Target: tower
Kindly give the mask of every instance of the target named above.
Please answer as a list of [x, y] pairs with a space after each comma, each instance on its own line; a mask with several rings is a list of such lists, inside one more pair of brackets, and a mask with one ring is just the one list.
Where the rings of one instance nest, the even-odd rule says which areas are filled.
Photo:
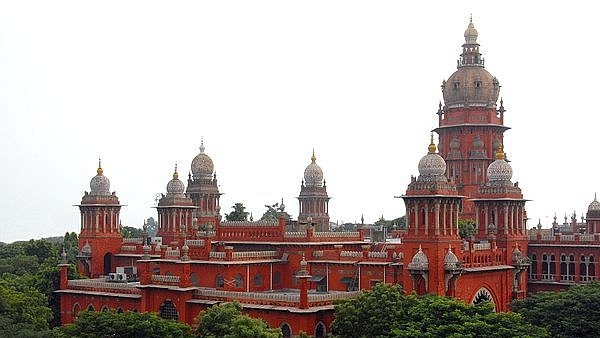
[[220, 208], [219, 201], [221, 193], [219, 191], [216, 175], [214, 171], [214, 165], [212, 160], [205, 152], [205, 148], [202, 140], [199, 148], [200, 152], [193, 160], [191, 166], [191, 173], [188, 178], [187, 194], [193, 200], [193, 205], [197, 207], [194, 217], [197, 223], [200, 228], [213, 229], [220, 223]]
[[446, 164], [443, 158], [437, 153], [432, 134], [427, 154], [418, 163], [419, 176], [415, 179], [414, 175], [403, 197], [406, 208], [407, 233], [403, 238], [406, 253], [412, 259], [407, 268], [412, 284], [405, 285], [407, 292], [414, 291], [420, 294], [431, 293], [442, 295], [451, 293], [452, 289], [448, 284], [454, 276], [454, 268], [449, 272], [444, 263], [454, 257], [451, 263], [456, 263], [456, 257], [452, 251], [460, 250], [461, 240], [458, 231], [458, 216], [462, 200], [453, 181], [445, 176]]
[[[464, 34], [465, 42], [462, 46], [462, 53], [457, 61], [457, 69], [447, 80], [443, 81], [441, 88], [443, 93], [444, 105], [440, 104], [438, 111], [439, 126], [434, 130], [439, 136], [439, 146], [440, 155], [445, 159], [448, 169], [447, 176], [455, 181], [459, 194], [466, 196], [475, 196], [480, 185], [486, 182], [486, 169], [494, 160], [494, 155], [503, 143], [503, 133], [510, 128], [503, 125], [505, 109], [500, 99], [500, 107], [496, 107], [500, 89], [499, 81], [484, 68], [484, 59], [479, 51], [478, 34], [471, 19]], [[468, 199], [464, 201], [461, 219], [474, 219], [474, 204]]]
[[162, 237], [163, 243], [168, 245], [172, 243], [176, 246], [184, 246], [183, 242], [188, 235], [192, 233], [196, 225], [193, 216], [194, 212], [197, 208], [193, 204], [192, 199], [185, 195], [185, 188], [184, 184], [179, 178], [177, 170], [177, 166], [175, 166], [173, 177], [167, 184], [166, 188], [167, 192], [159, 201], [157, 207], [159, 228], [156, 235]]
[[90, 181], [90, 192], [85, 192], [81, 202], [78, 206], [81, 214], [81, 226], [78, 245], [79, 250], [78, 261], [79, 272], [89, 277], [96, 277], [107, 274], [112, 271], [113, 259], [113, 254], [119, 251], [122, 240], [119, 217], [121, 206], [115, 192], [110, 193], [110, 181], [103, 173], [100, 160], [96, 174]]
[[586, 216], [587, 232], [589, 234], [594, 234], [600, 232], [600, 202], [597, 201], [596, 195], [594, 195], [594, 200], [589, 204]]
[[298, 198], [299, 202], [299, 214], [298, 219], [299, 223], [311, 223], [315, 225], [317, 231], [329, 231], [329, 226], [328, 203], [329, 199], [326, 188], [326, 184], [323, 178], [323, 173], [321, 168], [316, 162], [316, 157], [313, 150], [310, 164], [305, 168], [303, 181], [302, 181], [300, 194]]

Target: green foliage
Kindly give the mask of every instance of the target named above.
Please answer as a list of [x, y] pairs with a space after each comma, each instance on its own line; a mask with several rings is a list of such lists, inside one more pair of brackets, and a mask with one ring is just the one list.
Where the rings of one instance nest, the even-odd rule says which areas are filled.
[[282, 335], [279, 329], [269, 329], [265, 323], [259, 319], [252, 318], [246, 315], [242, 314], [242, 306], [237, 302], [216, 305], [199, 314], [199, 322], [198, 331], [199, 337], [206, 338], [280, 338]]
[[54, 330], [56, 338], [106, 338], [110, 337], [131, 338], [180, 338], [178, 337], [188, 338], [195, 337], [191, 328], [185, 324], [176, 321], [163, 319], [159, 317], [154, 313], [144, 313], [132, 312], [116, 313], [113, 311], [103, 311], [99, 312], [87, 311], [81, 311], [74, 323]]
[[233, 210], [230, 214], [225, 214], [225, 219], [228, 221], [247, 221], [249, 213], [245, 211], [245, 206], [241, 203], [236, 203], [234, 204], [236, 205], [232, 206]]
[[0, 278], [0, 337], [40, 337], [49, 336], [49, 322], [52, 317], [52, 311], [47, 305], [47, 297], [30, 285], [32, 280], [30, 275], [19, 276], [14, 274], [4, 273]]
[[143, 235], [143, 231], [142, 229], [129, 226], [124, 226], [122, 229], [122, 233], [124, 238], [141, 238]]
[[586, 285], [575, 285], [562, 292], [540, 292], [532, 295], [522, 300], [513, 301], [510, 306], [513, 311], [522, 315], [525, 320], [530, 323], [547, 328], [553, 337], [577, 337], [581, 338], [590, 337], [598, 337], [600, 330], [600, 282], [593, 282]]
[[374, 223], [375, 225], [382, 226], [386, 229], [389, 234], [392, 230], [397, 229], [404, 229], [406, 226], [406, 218], [407, 217], [403, 216], [390, 220], [385, 220], [383, 216], [381, 216], [379, 220]]
[[494, 338], [513, 337], [548, 337], [547, 332], [543, 329], [525, 322], [520, 315], [512, 313], [494, 313], [491, 304], [486, 304], [474, 306], [452, 298], [428, 295], [420, 296], [413, 294], [406, 296], [399, 286], [393, 285], [378, 284], [373, 290], [362, 293], [357, 298], [343, 301], [335, 306], [335, 319], [331, 326], [335, 337], [353, 338], [374, 337], [382, 338], [415, 337], [490, 337]]
[[459, 234], [462, 239], [468, 238], [475, 234], [476, 230], [474, 221], [470, 219], [466, 220], [459, 219], [458, 222]]
[[156, 236], [156, 234], [158, 230], [158, 222], [152, 217], [148, 217], [150, 218], [146, 219], [147, 232], [148, 236], [152, 237]]
[[264, 205], [267, 209], [260, 219], [262, 221], [277, 221], [282, 213], [284, 216], [287, 220], [291, 219], [291, 217], [288, 213], [284, 211], [284, 205], [282, 202], [281, 206], [278, 202], [272, 205]]

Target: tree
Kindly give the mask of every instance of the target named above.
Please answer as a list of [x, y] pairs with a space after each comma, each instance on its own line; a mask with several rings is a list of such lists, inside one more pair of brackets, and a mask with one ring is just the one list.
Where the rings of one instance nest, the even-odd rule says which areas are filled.
[[47, 306], [48, 302], [46, 297], [32, 286], [30, 286], [30, 275], [18, 276], [13, 274], [3, 273], [0, 279], [0, 337], [50, 337], [49, 322], [52, 317], [52, 310]]
[[228, 214], [224, 214], [227, 221], [247, 221], [249, 213], [245, 211], [245, 206], [241, 203], [235, 203], [235, 205], [231, 207], [235, 210]]
[[513, 337], [549, 337], [544, 329], [525, 322], [520, 315], [513, 313], [494, 313], [491, 304], [471, 305], [452, 298], [431, 295], [419, 296], [415, 294], [405, 296], [400, 286], [394, 285], [377, 284], [373, 290], [362, 293], [357, 298], [340, 302], [335, 307], [335, 318], [331, 328], [335, 337], [359, 338], [368, 337], [388, 338], [411, 337], [490, 337], [494, 338]]
[[590, 337], [597, 337], [600, 330], [600, 282], [593, 282], [586, 285], [575, 285], [562, 292], [542, 292], [536, 293], [522, 300], [516, 300], [511, 302], [510, 306], [513, 311], [522, 315], [525, 320], [532, 324], [544, 327], [555, 337], [577, 337], [581, 338]]
[[219, 305], [214, 305], [206, 311], [201, 312], [198, 319], [200, 321], [197, 332], [201, 338], [279, 338], [283, 336], [279, 329], [269, 329], [262, 320], [250, 317], [241, 313], [242, 308], [241, 304], [236, 302]]
[[285, 207], [282, 200], [281, 206], [278, 202], [272, 205], [264, 205], [267, 209], [260, 219], [262, 221], [277, 221], [282, 213], [283, 215], [284, 213], [284, 217], [289, 220], [291, 217], [284, 209]]
[[141, 337], [150, 338], [174, 338], [178, 337], [189, 338], [195, 337], [191, 328], [185, 324], [176, 321], [160, 318], [157, 314], [145, 312], [144, 313], [130, 312], [117, 313], [113, 311], [103, 311], [99, 312], [87, 311], [81, 311], [74, 323], [65, 326], [55, 330], [57, 338], [79, 338], [90, 337], [106, 338], [110, 337], [131, 338], [137, 338]]
[[124, 238], [141, 238], [143, 235], [143, 230], [141, 229], [129, 226], [124, 226], [122, 229], [122, 233]]
[[156, 234], [158, 230], [158, 223], [153, 217], [149, 217], [146, 221], [145, 224], [146, 222], [148, 236], [152, 237], [156, 236]]
[[459, 234], [462, 239], [470, 238], [471, 236], [475, 234], [476, 230], [474, 221], [470, 219], [466, 220], [459, 219], [458, 222]]

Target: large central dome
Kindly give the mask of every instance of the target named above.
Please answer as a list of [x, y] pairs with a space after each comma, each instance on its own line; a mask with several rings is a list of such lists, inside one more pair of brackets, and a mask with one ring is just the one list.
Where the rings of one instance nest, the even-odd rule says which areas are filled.
[[193, 160], [191, 165], [191, 169], [194, 179], [209, 179], [212, 177], [214, 170], [214, 165], [212, 159], [208, 155], [204, 153], [205, 148], [202, 139], [200, 148], [200, 152]]
[[465, 44], [463, 44], [463, 52], [457, 62], [457, 71], [450, 76], [447, 81], [443, 81], [442, 88], [445, 107], [449, 108], [475, 106], [484, 107], [495, 107], [498, 99], [500, 87], [499, 81], [486, 70], [484, 68], [484, 60], [479, 50], [479, 45], [477, 42], [478, 33], [471, 20], [465, 32]]
[[316, 164], [316, 157], [313, 150], [313, 154], [311, 158], [311, 162], [306, 168], [304, 172], [304, 180], [307, 187], [319, 187], [323, 186], [323, 174], [322, 170], [318, 164]]

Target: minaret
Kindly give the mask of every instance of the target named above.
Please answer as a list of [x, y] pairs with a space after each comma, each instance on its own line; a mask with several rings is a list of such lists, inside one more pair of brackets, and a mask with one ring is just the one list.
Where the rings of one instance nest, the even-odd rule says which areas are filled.
[[418, 293], [432, 293], [445, 296], [449, 288], [444, 265], [446, 254], [452, 249], [459, 253], [461, 241], [458, 231], [458, 217], [462, 201], [453, 182], [446, 177], [446, 164], [443, 158], [437, 153], [432, 134], [427, 154], [418, 163], [419, 176], [417, 178], [413, 176], [406, 192], [402, 197], [406, 207], [407, 232], [403, 239], [406, 255], [412, 259], [406, 270], [412, 282], [405, 283], [406, 292], [416, 291]]
[[78, 259], [79, 272], [89, 277], [96, 277], [113, 272], [113, 254], [118, 253], [122, 242], [122, 236], [119, 217], [121, 206], [115, 192], [110, 193], [110, 181], [103, 173], [100, 159], [96, 175], [90, 180], [90, 192], [85, 192], [81, 202], [78, 206], [81, 214], [81, 226], [78, 243], [79, 252]]
[[299, 202], [299, 214], [298, 219], [299, 223], [312, 223], [315, 227], [315, 231], [329, 231], [329, 224], [328, 205], [329, 199], [326, 188], [326, 184], [323, 178], [323, 173], [321, 168], [316, 162], [316, 157], [313, 149], [313, 152], [310, 164], [305, 168], [304, 175], [304, 180], [302, 181], [300, 194], [298, 198]]
[[[486, 169], [494, 160], [494, 155], [498, 148], [503, 142], [503, 133], [510, 128], [503, 125], [505, 109], [500, 99], [500, 107], [496, 107], [500, 89], [499, 81], [484, 68], [484, 59], [479, 50], [480, 45], [477, 41], [478, 34], [471, 19], [464, 34], [465, 42], [462, 46], [462, 53], [457, 61], [457, 69], [441, 86], [445, 105], [440, 104], [438, 111], [439, 125], [434, 131], [438, 133], [440, 155], [445, 159], [448, 168], [447, 176], [455, 181], [459, 194], [471, 197], [475, 195], [480, 185], [486, 182]], [[474, 219], [474, 207], [472, 201], [465, 199], [460, 219]]]
[[187, 194], [192, 200], [197, 209], [194, 216], [200, 228], [215, 229], [220, 222], [221, 217], [219, 201], [221, 193], [219, 191], [214, 165], [212, 160], [205, 152], [205, 147], [202, 139], [198, 154], [193, 160], [191, 166], [191, 173], [188, 179]]
[[173, 178], [168, 182], [166, 187], [167, 193], [161, 197], [156, 207], [158, 214], [158, 227], [157, 236], [162, 238], [163, 244], [170, 245], [177, 247], [182, 247], [184, 239], [190, 239], [194, 236], [197, 229], [197, 220], [194, 220], [194, 211], [198, 208], [193, 205], [192, 199], [185, 195], [185, 188], [184, 184], [179, 178], [176, 164], [174, 169]]

